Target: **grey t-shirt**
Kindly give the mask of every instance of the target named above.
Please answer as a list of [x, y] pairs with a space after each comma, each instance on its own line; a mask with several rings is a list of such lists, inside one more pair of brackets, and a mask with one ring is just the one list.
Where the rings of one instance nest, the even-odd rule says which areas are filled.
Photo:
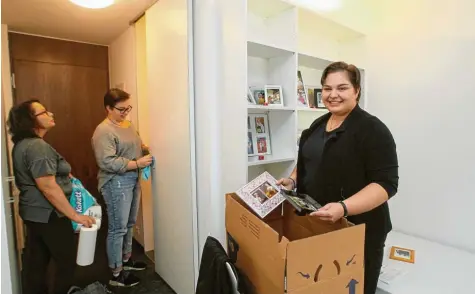
[[142, 142], [137, 132], [132, 124], [127, 128], [121, 127], [113, 123], [108, 119], [106, 119], [97, 126], [92, 138], [92, 145], [95, 155], [96, 161], [99, 167], [98, 180], [98, 190], [101, 191], [101, 188], [111, 179], [116, 175], [126, 172], [129, 161], [137, 159], [142, 156]]
[[[56, 181], [68, 199], [72, 192], [72, 185], [69, 176], [71, 169], [70, 165], [55, 149], [41, 138], [27, 138], [17, 143], [14, 147], [12, 156], [15, 180], [17, 186], [20, 191], [19, 205], [20, 211], [20, 216], [25, 220], [42, 223], [47, 223], [54, 208], [39, 189], [34, 179], [50, 175], [55, 176]], [[63, 215], [57, 211], [58, 217]]]

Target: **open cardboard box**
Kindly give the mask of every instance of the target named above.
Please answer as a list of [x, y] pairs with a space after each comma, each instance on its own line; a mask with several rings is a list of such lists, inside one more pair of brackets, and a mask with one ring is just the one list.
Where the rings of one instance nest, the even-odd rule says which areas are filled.
[[297, 216], [290, 204], [286, 203], [263, 219], [254, 214], [235, 193], [226, 194], [226, 227], [228, 238], [228, 253], [231, 257], [235, 257], [237, 266], [249, 279], [256, 294], [278, 294], [282, 293], [303, 294], [315, 294], [319, 293], [338, 294], [354, 294], [363, 293], [364, 285], [364, 248], [365, 226], [361, 225], [354, 226], [343, 219], [335, 224], [319, 221], [316, 217], [304, 216]]

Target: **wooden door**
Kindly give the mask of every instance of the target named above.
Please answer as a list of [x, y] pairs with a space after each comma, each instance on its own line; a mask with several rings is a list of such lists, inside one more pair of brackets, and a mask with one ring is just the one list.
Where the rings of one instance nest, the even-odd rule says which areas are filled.
[[95, 127], [104, 119], [105, 115], [103, 104], [103, 97], [109, 86], [108, 75], [108, 47], [19, 34], [9, 33], [11, 53], [12, 69], [14, 76], [14, 103], [17, 104], [33, 98], [39, 99], [46, 108], [54, 114], [56, 125], [44, 138], [71, 164], [73, 175], [82, 181], [85, 187], [95, 196], [100, 198], [97, 189], [97, 165], [92, 151], [91, 140]]

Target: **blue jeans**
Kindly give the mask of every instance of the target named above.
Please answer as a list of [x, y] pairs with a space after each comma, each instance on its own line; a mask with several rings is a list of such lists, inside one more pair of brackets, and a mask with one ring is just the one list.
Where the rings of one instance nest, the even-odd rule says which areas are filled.
[[107, 250], [108, 260], [110, 269], [117, 269], [122, 267], [123, 259], [124, 256], [130, 256], [132, 249], [133, 228], [136, 222], [139, 205], [141, 191], [138, 176], [138, 172], [131, 171], [124, 174], [119, 174], [114, 177], [101, 188], [107, 208], [108, 220]]

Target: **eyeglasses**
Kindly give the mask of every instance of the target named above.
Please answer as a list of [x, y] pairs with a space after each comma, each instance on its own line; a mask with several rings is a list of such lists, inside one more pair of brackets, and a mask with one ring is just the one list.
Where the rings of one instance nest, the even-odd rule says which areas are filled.
[[129, 106], [125, 108], [121, 108], [113, 107], [117, 110], [122, 114], [124, 114], [128, 113], [132, 110], [132, 106], [129, 105]]
[[41, 115], [46, 114], [49, 116], [52, 116], [52, 113], [49, 111], [45, 110], [37, 114], [35, 114], [35, 117], [37, 117]]

